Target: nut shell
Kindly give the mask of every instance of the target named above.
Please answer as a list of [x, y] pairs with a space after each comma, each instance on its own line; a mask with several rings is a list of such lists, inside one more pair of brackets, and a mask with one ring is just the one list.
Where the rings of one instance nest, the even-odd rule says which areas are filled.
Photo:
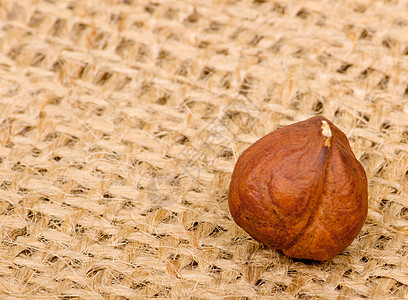
[[346, 135], [325, 117], [317, 116], [274, 131], [260, 139], [243, 152], [236, 164], [233, 172], [229, 189], [228, 201], [231, 214], [236, 223], [255, 239], [273, 248], [282, 250], [285, 255], [294, 258], [320, 260], [330, 259], [348, 247], [360, 231], [366, 219], [368, 206], [367, 180], [365, 170], [352, 152]]

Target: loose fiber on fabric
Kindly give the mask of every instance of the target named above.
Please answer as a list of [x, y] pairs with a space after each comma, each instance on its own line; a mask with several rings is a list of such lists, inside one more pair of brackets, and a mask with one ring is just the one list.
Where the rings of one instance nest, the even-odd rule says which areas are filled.
[[[404, 1], [318, 1], [216, 0], [212, 1], [140, 0], [80, 1], [70, 0], [1, 0], [0, 8], [0, 299], [303, 299], [408, 299], [408, 2]], [[369, 182], [369, 214], [363, 229], [351, 246], [330, 261], [320, 262], [293, 260], [256, 242], [233, 222], [227, 206], [228, 183], [237, 157], [252, 143], [270, 131], [315, 115], [324, 115], [346, 133], [354, 152], [365, 168]]]

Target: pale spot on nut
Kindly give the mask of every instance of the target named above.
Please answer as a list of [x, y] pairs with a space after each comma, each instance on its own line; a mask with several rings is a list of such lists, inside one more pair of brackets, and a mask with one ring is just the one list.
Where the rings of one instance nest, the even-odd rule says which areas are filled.
[[322, 127], [321, 125], [322, 130], [322, 134], [325, 136], [329, 138], [332, 136], [331, 130], [329, 124], [325, 121], [323, 119], [322, 123]]
[[332, 137], [332, 133], [329, 124], [325, 121], [323, 119], [322, 123], [322, 127], [321, 125], [322, 131], [322, 135], [328, 138], [326, 140], [325, 142], [325, 146], [330, 147], [330, 138]]

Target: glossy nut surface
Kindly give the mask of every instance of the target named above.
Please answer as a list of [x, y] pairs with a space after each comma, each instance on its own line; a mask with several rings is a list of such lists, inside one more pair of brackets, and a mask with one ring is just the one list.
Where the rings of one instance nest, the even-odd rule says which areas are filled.
[[364, 169], [353, 153], [345, 134], [326, 118], [319, 116], [281, 128], [261, 138], [242, 153], [235, 166], [230, 183], [228, 199], [229, 208], [234, 221], [255, 239], [273, 248], [282, 250], [285, 255], [293, 258], [323, 260], [331, 259], [350, 245], [360, 231], [366, 219], [368, 206], [367, 179]]

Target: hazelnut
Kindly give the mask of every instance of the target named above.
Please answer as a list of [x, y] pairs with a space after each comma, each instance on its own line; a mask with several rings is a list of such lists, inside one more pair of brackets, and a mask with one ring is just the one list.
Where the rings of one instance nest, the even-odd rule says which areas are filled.
[[329, 260], [349, 246], [360, 231], [366, 219], [368, 206], [367, 178], [363, 167], [352, 152], [346, 135], [326, 118], [318, 116], [282, 128], [268, 134], [256, 142], [243, 152], [236, 163], [230, 183], [228, 201], [231, 214], [236, 223], [256, 240], [273, 248], [281, 250], [287, 256], [300, 259]]

